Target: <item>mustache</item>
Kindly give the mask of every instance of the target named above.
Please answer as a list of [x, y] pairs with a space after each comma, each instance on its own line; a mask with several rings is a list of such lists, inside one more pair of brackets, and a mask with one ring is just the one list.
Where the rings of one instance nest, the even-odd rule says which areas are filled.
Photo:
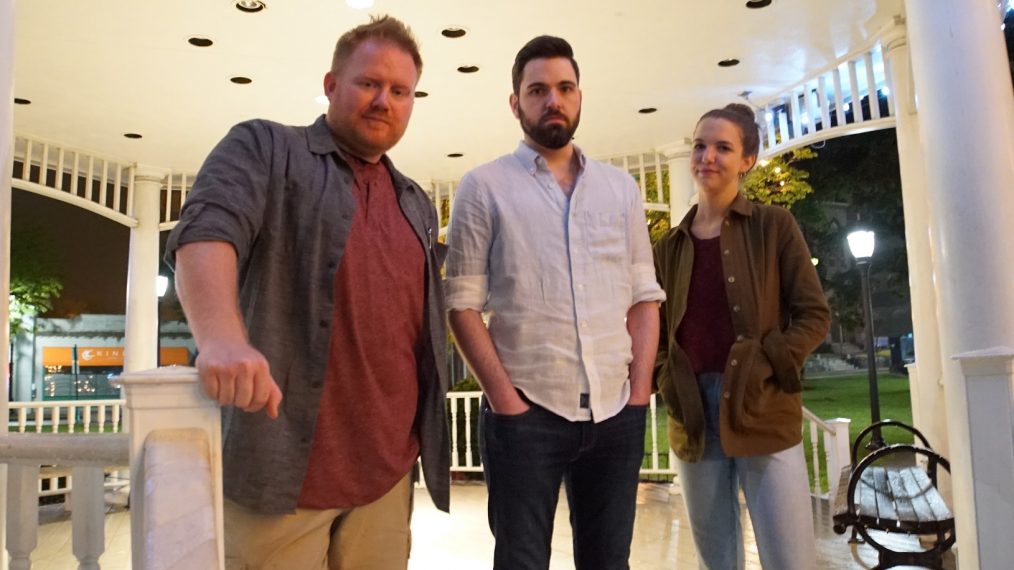
[[539, 122], [544, 122], [550, 119], [557, 118], [561, 119], [569, 125], [570, 121], [568, 117], [562, 113], [554, 111], [551, 111], [544, 113]]

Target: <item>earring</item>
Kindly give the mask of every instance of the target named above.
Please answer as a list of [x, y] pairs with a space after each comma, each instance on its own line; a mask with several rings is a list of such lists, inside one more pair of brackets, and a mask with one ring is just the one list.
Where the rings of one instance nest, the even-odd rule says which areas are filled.
[[739, 179], [742, 180], [744, 179], [747, 173], [745, 172], [740, 172], [738, 175]]

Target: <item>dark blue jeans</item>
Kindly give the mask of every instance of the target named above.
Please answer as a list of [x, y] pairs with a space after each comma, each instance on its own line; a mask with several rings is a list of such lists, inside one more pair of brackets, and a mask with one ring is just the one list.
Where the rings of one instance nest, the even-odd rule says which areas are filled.
[[575, 563], [578, 570], [627, 570], [635, 514], [638, 473], [644, 456], [645, 406], [628, 406], [615, 416], [600, 423], [568, 421], [536, 405], [517, 417], [493, 414], [484, 401], [479, 424], [482, 460], [489, 495], [488, 512], [490, 526], [495, 539], [494, 570], [546, 570], [549, 566], [554, 517], [562, 482], [565, 486], [570, 512]]

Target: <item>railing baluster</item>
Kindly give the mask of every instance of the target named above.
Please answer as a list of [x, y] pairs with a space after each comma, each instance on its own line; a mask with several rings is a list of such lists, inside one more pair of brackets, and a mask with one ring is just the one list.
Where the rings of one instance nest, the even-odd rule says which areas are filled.
[[809, 422], [810, 430], [811, 451], [813, 470], [813, 494], [819, 497], [821, 493], [820, 476], [819, 444], [818, 442], [818, 427], [815, 422]]
[[7, 550], [10, 555], [9, 564], [10, 570], [31, 570], [31, 554], [37, 546], [38, 538], [39, 513], [38, 507], [39, 465], [12, 464], [8, 464], [7, 483]]
[[473, 397], [467, 397], [463, 400], [464, 404], [465, 426], [464, 435], [465, 433], [465, 465], [468, 467], [475, 467], [472, 458], [472, 440], [471, 436], [472, 430], [471, 428], [472, 424], [471, 420], [472, 412], [471, 414]]
[[50, 147], [49, 143], [42, 143], [42, 150], [40, 162], [40, 184], [44, 186], [49, 186], [48, 181], [48, 172], [49, 168], [48, 166]]
[[116, 172], [115, 185], [113, 191], [113, 209], [118, 212], [125, 213], [121, 208], [121, 201], [123, 177], [123, 166], [117, 162], [116, 167]]
[[767, 148], [769, 149], [774, 147], [777, 145], [777, 141], [774, 123], [774, 112], [770, 104], [765, 109], [764, 117], [767, 128]]
[[77, 196], [78, 194], [78, 181], [80, 166], [80, 153], [76, 151], [73, 151], [74, 157], [71, 174], [71, 179], [70, 194]]
[[100, 205], [106, 206], [107, 198], [107, 188], [108, 178], [107, 174], [108, 162], [105, 158], [101, 160], [102, 169], [100, 178], [99, 201]]
[[74, 490], [71, 495], [72, 511], [72, 534], [73, 552], [79, 562], [79, 570], [99, 570], [98, 561], [105, 549], [104, 516], [104, 471], [102, 467], [85, 466], [72, 468], [72, 474]]
[[864, 60], [866, 75], [869, 107], [872, 120], [879, 119], [881, 115], [879, 105], [879, 99], [877, 91], [875, 73], [873, 63], [872, 52], [866, 52], [864, 55]]
[[859, 91], [858, 77], [856, 60], [852, 59], [848, 63], [849, 82], [850, 88], [850, 94], [852, 101], [852, 108], [854, 123], [858, 124], [864, 122], [865, 118], [862, 109], [862, 97]]
[[[458, 447], [457, 443], [458, 439], [458, 425], [457, 421], [458, 413], [457, 409], [459, 398], [455, 397], [451, 397], [449, 401], [450, 405], [451, 446], [452, 452], [451, 463], [452, 467], [459, 467], [460, 465], [458, 454]], [[465, 429], [468, 429], [469, 425], [465, 425]]]
[[92, 416], [93, 406], [87, 403], [83, 408], [82, 413], [83, 428], [83, 432], [88, 433], [91, 431]]
[[75, 432], [76, 416], [76, 405], [69, 405], [67, 412], [67, 419], [68, 433], [72, 434]]
[[842, 90], [842, 85], [840, 68], [835, 68], [832, 72], [832, 80], [834, 92], [834, 101], [837, 124], [840, 127], [846, 125], [846, 116], [844, 108], [844, 96]]
[[106, 404], [102, 404], [98, 406], [97, 421], [97, 431], [101, 433], [105, 431], [106, 415]]
[[657, 404], [658, 394], [653, 394], [650, 399], [649, 414], [651, 441], [651, 470], [657, 470], [660, 468], [659, 463], [658, 435], [657, 416]]
[[64, 177], [65, 149], [61, 147], [58, 150], [58, 155], [56, 172], [55, 189], [62, 191], [65, 191]]
[[115, 404], [112, 409], [112, 433], [119, 433], [120, 429], [121, 404]]
[[641, 192], [642, 204], [647, 202], [647, 185], [644, 155], [643, 153], [638, 155], [638, 172], [639, 174], [638, 179]]
[[35, 429], [36, 433], [41, 433], [44, 422], [44, 408], [40, 406], [34, 408], [34, 419], [36, 424]]
[[88, 163], [87, 174], [85, 180], [86, 186], [86, 190], [84, 194], [84, 198], [91, 202], [95, 202], [94, 173], [95, 160], [94, 156], [88, 155]]
[[789, 101], [792, 121], [789, 125], [789, 136], [788, 140], [783, 140], [783, 144], [789, 142], [803, 135], [802, 128], [803, 124], [799, 107], [799, 96], [795, 91], [791, 91], [789, 98]]
[[166, 222], [170, 220], [171, 216], [171, 210], [173, 187], [173, 174], [171, 173], [166, 176], [166, 190], [164, 202], [164, 212], [160, 221]]
[[831, 128], [830, 107], [830, 99], [827, 94], [827, 75], [821, 75], [818, 79], [818, 105], [820, 110], [820, 114], [822, 122], [821, 129], [826, 130]]
[[21, 407], [17, 411], [18, 423], [18, 433], [25, 433], [27, 424], [27, 408]]
[[806, 128], [806, 133], [807, 135], [815, 133], [817, 120], [812, 91], [813, 91], [808, 82], [803, 85], [803, 99], [805, 111], [802, 112], [806, 119], [803, 122]]

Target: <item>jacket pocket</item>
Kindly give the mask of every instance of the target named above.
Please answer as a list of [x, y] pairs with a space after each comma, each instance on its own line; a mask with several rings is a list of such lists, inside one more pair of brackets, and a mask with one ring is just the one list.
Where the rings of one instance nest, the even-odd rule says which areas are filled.
[[799, 393], [802, 389], [800, 371], [800, 367], [796, 365], [791, 356], [783, 335], [780, 330], [775, 329], [769, 332], [763, 337], [762, 344], [763, 353], [768, 359], [772, 366], [775, 379], [780, 388], [787, 393]]

